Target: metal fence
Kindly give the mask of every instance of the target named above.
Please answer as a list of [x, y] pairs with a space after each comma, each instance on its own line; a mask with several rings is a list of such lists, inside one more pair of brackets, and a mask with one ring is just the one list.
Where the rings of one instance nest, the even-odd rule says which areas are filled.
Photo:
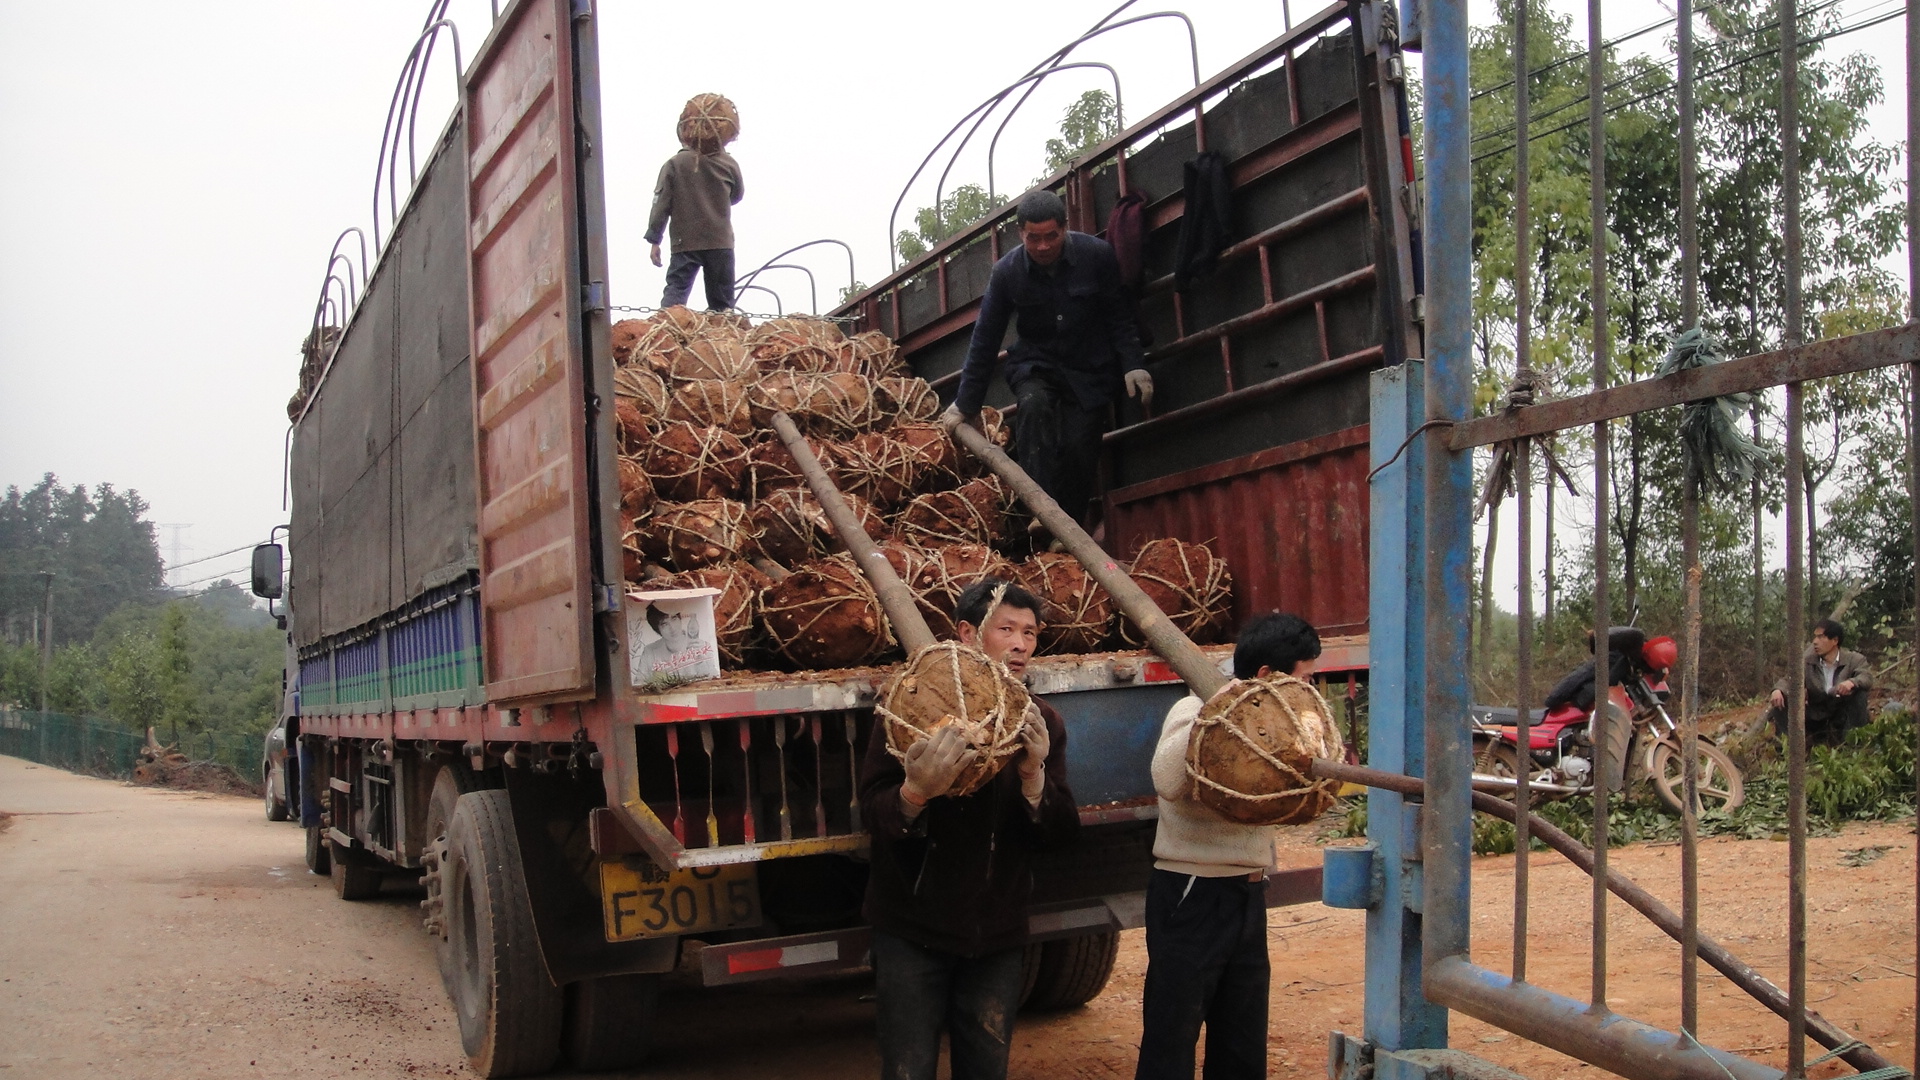
[[[1689, 486], [1682, 507], [1686, 595], [1678, 660], [1678, 726], [1669, 732], [1682, 817], [1679, 913], [1609, 867], [1607, 748], [1629, 716], [1608, 713], [1610, 597], [1608, 422], [1729, 394], [1786, 387], [1785, 620], [1767, 629], [1797, 658], [1810, 630], [1803, 597], [1808, 551], [1802, 473], [1805, 382], [1904, 364], [1920, 396], [1920, 323], [1806, 344], [1801, 323], [1802, 246], [1797, 3], [1778, 2], [1786, 326], [1781, 350], [1610, 388], [1606, 250], [1595, 245], [1591, 269], [1593, 392], [1548, 403], [1516, 391], [1496, 415], [1469, 420], [1473, 363], [1472, 164], [1467, 6], [1464, 0], [1414, 0], [1404, 29], [1424, 47], [1428, 280], [1426, 359], [1376, 376], [1371, 432], [1373, 448], [1371, 767], [1326, 766], [1316, 771], [1369, 783], [1369, 849], [1363, 852], [1358, 905], [1369, 908], [1366, 1039], [1334, 1041], [1332, 1076], [1384, 1079], [1440, 1075], [1416, 1050], [1447, 1047], [1448, 1010], [1457, 1010], [1621, 1075], [1645, 1080], [1806, 1077], [1812, 1043], [1869, 1077], [1912, 1075], [1809, 1008], [1808, 993], [1808, 751], [1802, 664], [1790, 661], [1787, 728], [1789, 858], [1784, 989], [1701, 931], [1698, 843], [1703, 751], [1698, 739], [1699, 489]], [[1534, 705], [1530, 521], [1535, 437], [1592, 425], [1595, 700], [1591, 733], [1596, 769], [1590, 847], [1528, 812], [1537, 801], [1527, 707], [1517, 710], [1515, 766], [1504, 797], [1487, 790], [1474, 768], [1468, 645], [1475, 448], [1510, 456], [1520, 507], [1517, 690], [1524, 705]], [[1538, 839], [1592, 875], [1590, 984], [1584, 1001], [1528, 982], [1529, 947], [1549, 943], [1528, 928], [1530, 839]], [[1679, 1015], [1629, 1019], [1608, 1005], [1610, 892], [1680, 943]], [[1476, 810], [1516, 822], [1511, 970], [1495, 971], [1470, 957], [1470, 844]], [[1698, 1028], [1702, 961], [1783, 1020], [1786, 1070], [1704, 1045]], [[1699, 295], [1694, 156], [1693, 4], [1679, 0], [1681, 332], [1697, 325]], [[1517, 387], [1526, 382], [1529, 337], [1528, 72], [1524, 56], [1515, 56]], [[1588, 0], [1591, 216], [1606, 221], [1602, 0]], [[1920, 146], [1920, 3], [1908, 0], [1908, 146]], [[1910, 290], [1920, 274], [1920, 169], [1908, 155]], [[1514, 41], [1526, 42], [1527, 0], [1518, 0]], [[1920, 482], [1920, 446], [1909, 447], [1909, 475]]]
[[[108, 720], [60, 713], [19, 710], [0, 710], [0, 753], [83, 774], [122, 778], [130, 778], [146, 740], [144, 734], [132, 732]], [[256, 780], [262, 757], [262, 740], [259, 736], [203, 732], [183, 734], [175, 749], [192, 761], [225, 765], [235, 770], [243, 779]]]

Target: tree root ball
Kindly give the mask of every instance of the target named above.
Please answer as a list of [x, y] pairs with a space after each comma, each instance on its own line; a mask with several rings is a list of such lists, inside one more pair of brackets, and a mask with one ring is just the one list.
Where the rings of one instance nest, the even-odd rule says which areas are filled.
[[828, 331], [814, 329], [812, 325], [822, 321], [791, 317], [766, 320], [748, 333], [744, 343], [760, 371], [820, 372], [831, 370], [838, 358], [838, 353], [827, 336], [839, 334], [837, 326]]
[[876, 411], [896, 422], [931, 421], [939, 414], [940, 406], [937, 394], [923, 378], [898, 375], [874, 377], [873, 382]]
[[715, 588], [721, 591], [713, 600], [717, 644], [724, 668], [737, 669], [746, 667], [757, 636], [756, 610], [760, 593], [772, 580], [745, 561], [729, 561], [712, 566], [677, 574], [659, 586], [669, 588]]
[[1344, 752], [1339, 730], [1330, 708], [1310, 682], [1286, 674], [1258, 680], [1234, 680], [1206, 702], [1193, 726], [1187, 752], [1187, 771], [1195, 799], [1229, 820], [1250, 825], [1300, 824], [1311, 820], [1332, 806], [1338, 782], [1313, 780], [1310, 770], [1313, 757], [1340, 759]]
[[629, 404], [638, 414], [650, 420], [658, 420], [666, 415], [671, 405], [671, 396], [667, 384], [657, 373], [640, 364], [627, 364], [616, 368], [614, 375], [616, 401]]
[[615, 406], [618, 452], [631, 455], [641, 455], [652, 442], [654, 436], [653, 421], [640, 411], [631, 400], [617, 397]]
[[997, 543], [1005, 533], [1004, 494], [997, 477], [988, 476], [972, 480], [953, 490], [920, 495], [909, 502], [900, 517], [899, 531], [903, 538], [930, 547], [946, 544]]
[[804, 372], [788, 371], [775, 371], [756, 378], [748, 386], [748, 400], [751, 418], [757, 427], [771, 428], [773, 415], [777, 412], [784, 412], [801, 424], [801, 414], [811, 392], [812, 375]]
[[1020, 750], [1020, 732], [1030, 697], [1023, 684], [1004, 666], [977, 649], [950, 640], [927, 646], [916, 652], [885, 685], [875, 709], [878, 721], [884, 725], [887, 752], [903, 762], [908, 749], [944, 726], [959, 725], [972, 753], [949, 794], [963, 797], [984, 787]]
[[[775, 491], [787, 488], [805, 488], [807, 483], [790, 449], [777, 436], [768, 435], [748, 447], [741, 491], [753, 502], [763, 501]], [[829, 476], [835, 475], [837, 467], [830, 446], [807, 437], [806, 442]]]
[[652, 532], [672, 568], [678, 571], [689, 571], [729, 561], [746, 559], [754, 552], [754, 539], [746, 505], [727, 499], [710, 499], [656, 508]]
[[651, 511], [656, 501], [656, 491], [641, 461], [630, 457], [619, 457], [618, 462], [619, 483], [621, 492], [621, 511], [633, 519], [645, 518]]
[[1020, 582], [1042, 600], [1044, 608], [1039, 641], [1041, 653], [1081, 653], [1099, 651], [1112, 636], [1115, 610], [1110, 597], [1073, 556], [1065, 553], [1041, 553], [1033, 556], [1018, 569]]
[[873, 659], [894, 643], [876, 594], [849, 554], [839, 554], [801, 566], [762, 592], [760, 606], [761, 624], [772, 647], [788, 660], [802, 668], [827, 669], [858, 665]]
[[832, 448], [837, 480], [844, 491], [857, 494], [874, 505], [890, 509], [914, 497], [921, 476], [922, 458], [918, 453], [883, 432], [867, 432]]
[[[1210, 644], [1222, 639], [1229, 625], [1231, 614], [1231, 577], [1224, 561], [1214, 556], [1206, 545], [1185, 542], [1172, 537], [1151, 541], [1138, 552], [1129, 575], [1182, 632], [1197, 644]], [[1120, 629], [1122, 640], [1131, 647], [1140, 647], [1144, 640], [1131, 621], [1122, 617]]]
[[852, 363], [851, 370], [875, 380], [909, 375], [906, 366], [900, 361], [897, 344], [880, 331], [866, 331], [848, 339], [848, 356]]
[[915, 464], [918, 474], [918, 483], [923, 491], [940, 490], [957, 486], [961, 481], [961, 450], [937, 423], [901, 422], [883, 433], [901, 445]]
[[[811, 491], [800, 488], [785, 488], [776, 491], [752, 507], [751, 517], [760, 550], [775, 561], [787, 565], [794, 565], [846, 549], [828, 516]], [[843, 498], [869, 538], [877, 541], [886, 535], [886, 521], [860, 496], [843, 492]]]
[[745, 382], [711, 379], [695, 379], [678, 384], [665, 413], [667, 421], [684, 421], [698, 426], [723, 428], [738, 436], [751, 435], [754, 427], [747, 400], [747, 390]]
[[1004, 581], [1018, 581], [1016, 568], [991, 548], [980, 544], [959, 544], [930, 551], [910, 582], [920, 609], [936, 637], [952, 637], [955, 632], [954, 612], [960, 594], [969, 586], [989, 578]]
[[724, 382], [744, 382], [754, 376], [754, 366], [738, 334], [726, 335], [709, 332], [705, 335], [690, 341], [675, 355], [669, 374], [678, 382], [701, 380], [716, 380]]
[[657, 490], [663, 497], [680, 502], [731, 496], [737, 491], [747, 462], [745, 447], [738, 437], [723, 428], [698, 426], [682, 421], [664, 424], [646, 448], [644, 462]]

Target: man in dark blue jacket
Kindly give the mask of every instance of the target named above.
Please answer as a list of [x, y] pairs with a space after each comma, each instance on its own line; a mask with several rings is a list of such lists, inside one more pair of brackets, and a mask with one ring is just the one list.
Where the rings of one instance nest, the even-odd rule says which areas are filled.
[[1101, 440], [1122, 387], [1148, 407], [1154, 389], [1112, 248], [1100, 238], [1067, 230], [1065, 206], [1058, 196], [1045, 190], [1027, 193], [1016, 209], [1023, 245], [996, 262], [977, 319], [955, 399], [941, 419], [948, 428], [978, 416], [1010, 321], [1019, 337], [1008, 349], [1005, 377], [1015, 396], [1014, 437], [1017, 461], [1069, 515], [1085, 521], [1090, 501], [1096, 496]]

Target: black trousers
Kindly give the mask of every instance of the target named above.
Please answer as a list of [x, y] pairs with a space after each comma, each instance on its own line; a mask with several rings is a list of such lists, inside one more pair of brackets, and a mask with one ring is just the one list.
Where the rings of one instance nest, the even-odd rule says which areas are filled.
[[[1865, 726], [1869, 723], [1867, 693], [1859, 690], [1844, 696], [1833, 695], [1817, 690], [1809, 690], [1807, 696], [1806, 721], [1809, 743], [1838, 743], [1853, 729]], [[1787, 722], [1786, 709], [1769, 707], [1767, 718], [1776, 736], [1785, 736]]]
[[1101, 438], [1105, 430], [1108, 408], [1105, 404], [1093, 410], [1082, 406], [1070, 389], [1042, 375], [1034, 375], [1012, 388], [1019, 408], [1013, 417], [1015, 454], [1019, 464], [1066, 513], [1084, 524], [1087, 520], [1089, 504], [1098, 493]]
[[1135, 1080], [1193, 1080], [1196, 1045], [1204, 1024], [1206, 1037], [1205, 1080], [1237, 1080], [1266, 1077], [1270, 967], [1267, 949], [1264, 883], [1241, 877], [1213, 878], [1195, 877], [1154, 869], [1149, 883], [1146, 912], [1148, 964], [1143, 997], [1143, 1029]]
[[702, 249], [689, 251], [674, 251], [669, 258], [662, 307], [668, 307], [685, 304], [691, 293], [693, 281], [697, 271], [703, 277], [708, 310], [721, 311], [733, 308], [735, 267], [733, 249]]
[[948, 1035], [952, 1080], [1006, 1080], [1014, 1017], [1021, 1001], [1023, 948], [1017, 947], [969, 958], [928, 948], [876, 930], [870, 946], [876, 981], [876, 1011], [883, 1080], [935, 1080], [942, 1031]]

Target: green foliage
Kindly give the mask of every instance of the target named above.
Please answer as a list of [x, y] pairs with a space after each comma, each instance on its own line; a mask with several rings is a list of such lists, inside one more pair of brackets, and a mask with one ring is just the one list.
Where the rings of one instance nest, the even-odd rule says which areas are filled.
[[1035, 182], [1040, 182], [1065, 169], [1080, 155], [1117, 135], [1121, 129], [1117, 105], [1112, 95], [1105, 90], [1093, 89], [1085, 92], [1066, 109], [1060, 124], [1060, 137], [1050, 139], [1045, 143], [1046, 173]]
[[902, 257], [909, 261], [917, 259], [946, 239], [982, 219], [994, 208], [985, 188], [976, 184], [964, 184], [944, 196], [937, 208], [921, 208], [914, 213], [915, 229], [898, 233], [896, 244]]
[[162, 586], [162, 570], [151, 522], [144, 520], [148, 507], [136, 492], [118, 492], [112, 485], [100, 484], [90, 492], [82, 485], [64, 486], [49, 472], [32, 488], [8, 487], [0, 501], [0, 639], [16, 644], [34, 639], [34, 626], [47, 601], [41, 571], [53, 571], [52, 596], [55, 644], [89, 640], [102, 620], [123, 603], [152, 598]]

